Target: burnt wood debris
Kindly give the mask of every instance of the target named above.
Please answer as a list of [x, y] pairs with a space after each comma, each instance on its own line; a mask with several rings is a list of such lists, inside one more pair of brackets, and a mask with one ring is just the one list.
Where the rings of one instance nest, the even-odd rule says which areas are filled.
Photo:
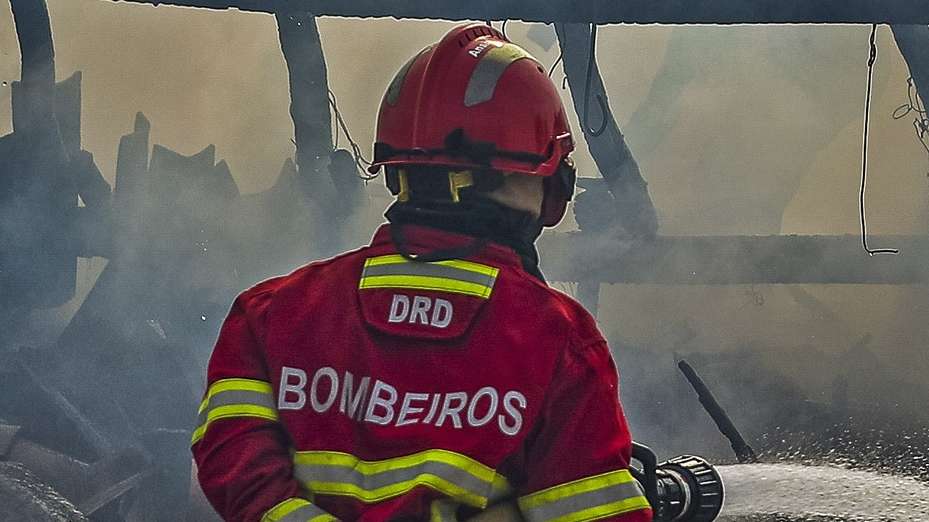
[[[190, 465], [188, 445], [210, 347], [234, 293], [254, 282], [351, 246], [348, 221], [368, 204], [352, 154], [334, 149], [326, 63], [316, 25], [316, 16], [521, 20], [554, 23], [576, 112], [583, 115], [584, 135], [601, 177], [584, 181], [574, 209], [580, 231], [542, 237], [544, 271], [551, 280], [579, 282], [581, 301], [596, 311], [600, 284], [641, 283], [677, 285], [784, 284], [924, 284], [929, 282], [929, 237], [875, 237], [873, 243], [907, 245], [901, 255], [871, 258], [861, 253], [857, 236], [743, 236], [669, 237], [658, 234], [658, 219], [642, 173], [613, 115], [592, 48], [592, 23], [889, 23], [917, 86], [929, 89], [929, 27], [929, 11], [919, 1], [741, 1], [688, 3], [684, 1], [490, 2], [279, 0], [117, 0], [127, 2], [268, 12], [276, 15], [280, 46], [288, 68], [296, 159], [285, 159], [275, 186], [258, 194], [241, 195], [226, 163], [216, 158], [215, 146], [188, 157], [150, 142], [151, 122], [140, 112], [119, 144], [115, 186], [111, 188], [81, 143], [81, 72], [57, 83], [52, 33], [45, 0], [10, 0], [22, 59], [21, 79], [12, 85], [13, 133], [0, 137], [0, 325], [0, 383], [0, 514], [23, 520], [182, 520], [189, 515]], [[32, 311], [57, 307], [75, 298], [77, 258], [106, 258], [107, 263], [97, 281], [52, 345], [30, 345], [26, 324]], [[634, 121], [662, 121], [657, 115]], [[263, 252], [277, 252], [270, 263]]]

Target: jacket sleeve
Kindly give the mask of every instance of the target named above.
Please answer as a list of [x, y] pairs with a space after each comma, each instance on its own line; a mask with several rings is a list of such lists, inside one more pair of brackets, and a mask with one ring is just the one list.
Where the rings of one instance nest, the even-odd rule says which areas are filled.
[[210, 359], [207, 375], [207, 390], [199, 409], [197, 424], [192, 437], [192, 451], [197, 465], [199, 482], [207, 498], [224, 520], [240, 522], [266, 522], [282, 520], [311, 520], [318, 522], [334, 519], [301, 496], [301, 489], [293, 474], [287, 434], [279, 423], [272, 386], [263, 357], [259, 339], [253, 326], [266, 309], [271, 293], [247, 291], [238, 297], [224, 323]]
[[647, 522], [652, 520], [652, 512], [641, 487], [633, 478], [628, 469], [631, 456], [631, 438], [619, 400], [617, 371], [606, 343], [601, 340], [579, 349], [569, 347], [556, 371], [541, 412], [540, 425], [525, 454], [525, 483], [519, 492], [518, 504], [526, 519], [533, 521], [551, 520], [568, 521], [602, 520], [628, 522]]

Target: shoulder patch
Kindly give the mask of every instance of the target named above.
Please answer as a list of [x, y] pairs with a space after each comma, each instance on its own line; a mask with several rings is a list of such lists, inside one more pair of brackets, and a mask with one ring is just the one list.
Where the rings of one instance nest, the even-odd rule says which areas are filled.
[[397, 253], [367, 258], [364, 262], [358, 284], [358, 293], [363, 316], [369, 325], [387, 334], [405, 337], [436, 340], [457, 338], [467, 330], [492, 295], [500, 270], [496, 267], [470, 261], [452, 260], [433, 262], [412, 262]]

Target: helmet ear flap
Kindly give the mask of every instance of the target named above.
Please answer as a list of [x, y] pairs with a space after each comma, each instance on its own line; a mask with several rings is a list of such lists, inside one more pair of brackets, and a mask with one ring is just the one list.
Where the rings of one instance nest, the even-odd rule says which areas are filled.
[[554, 175], [545, 179], [544, 184], [544, 196], [540, 216], [540, 220], [543, 226], [552, 227], [558, 224], [564, 217], [567, 207], [567, 202], [572, 199], [576, 182], [576, 168], [572, 160], [566, 157], [562, 161]]

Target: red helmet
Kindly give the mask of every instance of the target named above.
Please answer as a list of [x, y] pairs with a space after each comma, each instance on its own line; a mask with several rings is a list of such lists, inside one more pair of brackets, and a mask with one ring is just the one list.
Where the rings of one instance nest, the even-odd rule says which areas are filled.
[[574, 170], [567, 156], [574, 148], [569, 124], [559, 94], [541, 64], [526, 51], [510, 41], [498, 30], [480, 23], [454, 28], [438, 43], [423, 49], [401, 68], [388, 86], [380, 106], [371, 172], [376, 173], [381, 166], [431, 165], [449, 167], [456, 170], [483, 169], [559, 178], [556, 190], [551, 190], [542, 212], [545, 224], [556, 224], [563, 214], [565, 202], [573, 195]]
[[555, 87], [538, 61], [522, 48], [508, 41], [502, 33], [486, 24], [471, 24], [453, 29], [437, 44], [428, 47], [409, 60], [398, 72], [388, 87], [380, 106], [372, 172], [385, 165], [434, 165], [469, 168], [483, 168], [541, 176], [552, 176], [574, 146], [564, 108]]

